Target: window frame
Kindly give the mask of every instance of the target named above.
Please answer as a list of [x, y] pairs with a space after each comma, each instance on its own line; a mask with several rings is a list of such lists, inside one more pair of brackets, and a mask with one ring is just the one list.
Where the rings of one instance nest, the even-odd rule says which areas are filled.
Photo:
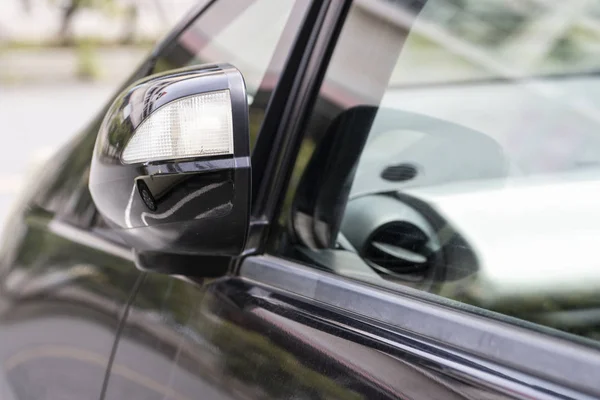
[[[252, 210], [249, 234], [245, 254], [259, 254], [264, 252], [269, 236], [269, 227], [276, 223], [286, 192], [287, 187], [304, 134], [304, 130], [317, 97], [339, 35], [353, 0], [314, 0], [305, 18], [312, 23], [304, 23], [298, 36], [297, 41], [286, 62], [286, 73], [292, 65], [296, 65], [294, 73], [278, 84], [266, 112], [276, 114], [263, 123], [252, 158], [253, 177]], [[271, 106], [277, 104], [276, 109], [271, 112]], [[270, 146], [261, 145], [266, 141]]]
[[[515, 325], [474, 313], [466, 305], [447, 299], [442, 302], [434, 296], [406, 287], [392, 291], [302, 265], [294, 261], [271, 255], [245, 257], [238, 275], [244, 280], [311, 304], [314, 310], [325, 310], [338, 316], [348, 325], [362, 324], [364, 334], [408, 352], [421, 359], [443, 361], [451, 369], [459, 370], [465, 376], [510, 392], [538, 398], [544, 395], [550, 398], [597, 398], [600, 394], [600, 381], [596, 378], [600, 367], [600, 352], [577, 342], [529, 329], [525, 324]], [[409, 339], [413, 344], [402, 344], [376, 333], [380, 328], [394, 336]], [[435, 354], [427, 354], [426, 346], [436, 348]]]

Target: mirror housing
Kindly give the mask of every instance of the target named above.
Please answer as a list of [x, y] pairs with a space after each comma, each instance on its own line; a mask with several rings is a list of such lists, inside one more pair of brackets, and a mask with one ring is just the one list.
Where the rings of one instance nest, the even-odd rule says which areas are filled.
[[[146, 260], [140, 267], [176, 273], [176, 261], [170, 262], [169, 256], [189, 260], [190, 256], [204, 255], [217, 256], [237, 256], [244, 250], [249, 222], [251, 179], [248, 121], [248, 108], [245, 85], [242, 74], [228, 63], [187, 68], [151, 76], [135, 83], [126, 89], [114, 100], [101, 125], [95, 146], [90, 173], [89, 188], [98, 210], [108, 224], [135, 251], [137, 263]], [[159, 266], [148, 260], [160, 260]]]

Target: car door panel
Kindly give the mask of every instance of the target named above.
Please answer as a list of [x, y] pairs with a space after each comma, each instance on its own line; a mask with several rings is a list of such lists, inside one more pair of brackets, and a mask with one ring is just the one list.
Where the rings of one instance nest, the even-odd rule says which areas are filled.
[[[205, 283], [154, 274], [146, 275], [124, 325], [109, 380], [106, 399], [126, 398], [189, 399], [193, 398], [228, 399], [274, 398], [407, 399], [484, 399], [586, 397], [580, 393], [564, 391], [552, 393], [553, 385], [522, 373], [502, 374], [507, 371], [467, 354], [392, 328], [283, 289], [256, 280], [256, 275], [242, 271], [242, 278], [228, 277]], [[309, 291], [315, 280], [310, 278], [290, 284], [298, 286], [307, 285]], [[347, 301], [361, 301], [349, 292]], [[299, 278], [291, 273], [289, 279]]]
[[167, 398], [180, 399], [197, 398], [199, 393], [204, 398], [226, 399], [229, 386], [219, 372], [217, 366], [221, 360], [211, 340], [217, 334], [214, 320], [206, 319], [206, 314], [203, 309], [209, 296], [207, 289], [200, 284], [193, 282], [158, 274], [146, 274], [129, 312], [120, 337], [116, 354], [110, 373], [106, 395], [106, 399], [131, 398]]
[[109, 253], [106, 246], [100, 247], [91, 242], [85, 243], [81, 240], [74, 240], [73, 235], [83, 239], [87, 233], [60, 222], [53, 221], [51, 215], [29, 210], [24, 218], [22, 238], [10, 260], [6, 257], [2, 266], [2, 284], [0, 290], [0, 358], [3, 368], [2, 386], [0, 390], [4, 398], [24, 399], [47, 398], [82, 399], [95, 399], [99, 397], [119, 321], [138, 274], [127, 251]]

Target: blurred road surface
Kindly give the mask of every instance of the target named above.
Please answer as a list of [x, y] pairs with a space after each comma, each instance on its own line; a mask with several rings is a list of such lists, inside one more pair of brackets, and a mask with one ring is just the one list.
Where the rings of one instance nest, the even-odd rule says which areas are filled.
[[2, 165], [0, 172], [0, 227], [1, 227], [16, 195], [24, 183], [23, 178], [35, 164], [41, 162], [87, 124], [106, 102], [117, 88], [114, 84], [74, 83], [56, 84], [24, 85], [0, 87], [0, 158]]

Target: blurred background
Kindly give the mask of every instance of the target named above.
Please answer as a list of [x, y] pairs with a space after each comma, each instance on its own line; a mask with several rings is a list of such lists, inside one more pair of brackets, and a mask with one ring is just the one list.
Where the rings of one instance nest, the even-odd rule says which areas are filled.
[[4, 166], [0, 172], [0, 227], [9, 211], [12, 200], [23, 184], [27, 173], [41, 163], [87, 123], [166, 32], [171, 29], [188, 10], [199, 2], [195, 0], [1, 0], [0, 5], [0, 119], [3, 143], [0, 147], [0, 157]]

